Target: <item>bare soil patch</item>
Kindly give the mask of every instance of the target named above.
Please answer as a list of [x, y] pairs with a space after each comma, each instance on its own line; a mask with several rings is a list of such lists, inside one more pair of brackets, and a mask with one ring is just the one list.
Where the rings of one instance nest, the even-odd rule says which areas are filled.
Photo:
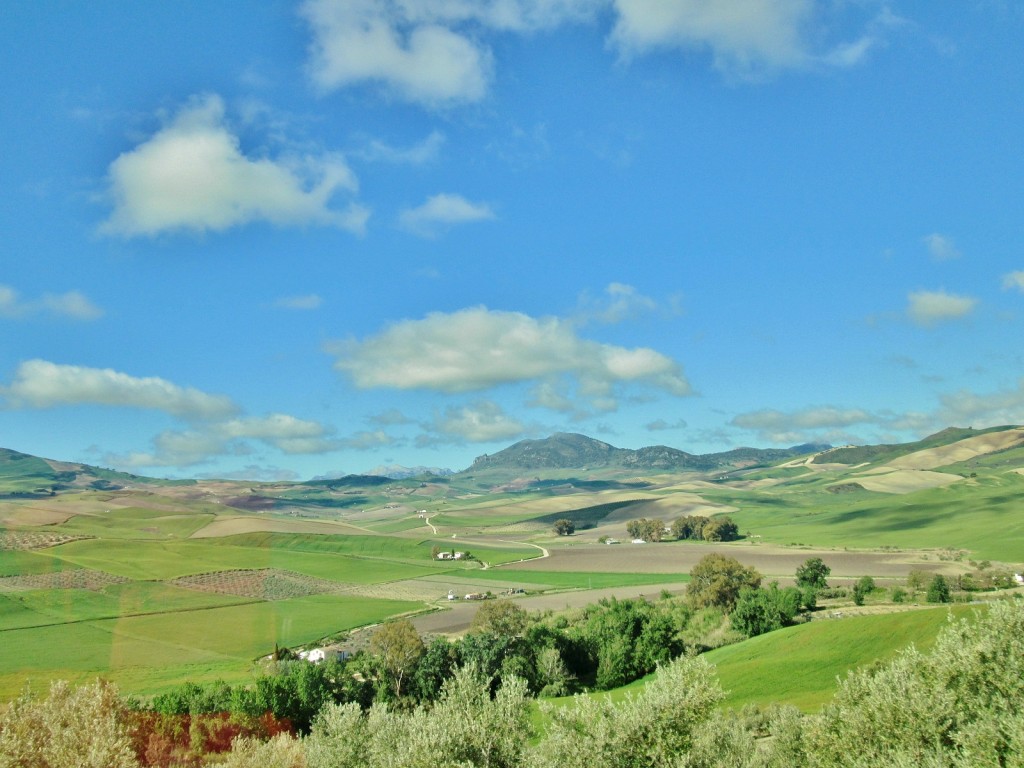
[[75, 569], [48, 573], [13, 576], [0, 578], [0, 591], [18, 591], [64, 589], [81, 589], [99, 591], [108, 586], [116, 584], [127, 583], [129, 579], [98, 571], [86, 569]]
[[278, 569], [255, 569], [223, 571], [192, 575], [173, 580], [172, 585], [200, 591], [266, 600], [278, 600], [322, 594], [347, 592], [353, 585], [345, 584]]
[[766, 577], [788, 578], [794, 575], [797, 567], [811, 557], [820, 557], [832, 570], [832, 578], [853, 578], [865, 575], [902, 579], [912, 568], [945, 572], [957, 572], [964, 569], [957, 563], [939, 561], [936, 554], [924, 552], [863, 552], [816, 549], [792, 549], [768, 545], [736, 544], [693, 544], [677, 542], [636, 545], [626, 543], [614, 545], [578, 545], [562, 548], [552, 547], [549, 558], [516, 564], [517, 570], [635, 573], [688, 573], [701, 558], [710, 553], [718, 553], [735, 558], [745, 565], [753, 566]]
[[48, 508], [22, 504], [6, 504], [0, 504], [0, 524], [11, 526], [40, 526], [61, 524], [77, 514], [72, 510]]

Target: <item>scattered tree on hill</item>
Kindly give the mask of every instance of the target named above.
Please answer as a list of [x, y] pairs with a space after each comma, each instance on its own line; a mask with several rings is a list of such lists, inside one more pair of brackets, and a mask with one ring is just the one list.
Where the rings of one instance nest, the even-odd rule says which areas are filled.
[[865, 597], [874, 592], [875, 586], [873, 578], [869, 576], [862, 576], [855, 584], [853, 590], [853, 599], [855, 604], [859, 606], [864, 604]]
[[949, 585], [945, 577], [940, 574], [935, 574], [928, 587], [926, 597], [927, 601], [933, 603], [945, 603], [950, 602], [951, 597]]
[[652, 519], [642, 518], [629, 521], [626, 526], [629, 536], [633, 539], [641, 539], [648, 542], [659, 542], [662, 540], [665, 526], [661, 519]]
[[760, 585], [761, 576], [757, 570], [751, 567], [744, 566], [734, 558], [716, 553], [712, 553], [703, 557], [690, 572], [690, 582], [687, 589], [688, 600], [696, 607], [716, 606], [728, 611], [732, 610], [742, 589], [747, 588], [757, 589]]
[[672, 533], [677, 540], [703, 540], [703, 530], [708, 521], [708, 517], [699, 516], [686, 516], [676, 519], [673, 523], [671, 529]]
[[737, 524], [727, 516], [710, 518], [703, 528], [702, 533], [704, 540], [712, 542], [727, 541], [733, 541], [739, 538], [739, 532]]
[[529, 614], [515, 602], [508, 599], [501, 599], [484, 602], [479, 608], [470, 627], [471, 632], [486, 632], [506, 636], [518, 636], [523, 634], [530, 622]]
[[370, 641], [370, 649], [379, 658], [382, 669], [387, 679], [384, 681], [396, 701], [401, 697], [406, 676], [415, 669], [416, 664], [425, 652], [424, 644], [414, 626], [407, 619], [388, 623], [376, 631]]
[[824, 589], [828, 587], [827, 578], [831, 572], [830, 567], [825, 564], [821, 558], [814, 557], [807, 560], [796, 569], [796, 585], [803, 588], [809, 587], [815, 589]]
[[752, 637], [769, 632], [790, 624], [799, 611], [803, 596], [798, 588], [790, 587], [780, 590], [777, 582], [773, 582], [767, 589], [759, 589], [745, 588], [741, 590], [734, 609], [730, 614], [730, 621], [734, 629]]
[[555, 533], [560, 536], [572, 535], [575, 531], [576, 527], [575, 523], [569, 519], [559, 519], [554, 524], [553, 528]]

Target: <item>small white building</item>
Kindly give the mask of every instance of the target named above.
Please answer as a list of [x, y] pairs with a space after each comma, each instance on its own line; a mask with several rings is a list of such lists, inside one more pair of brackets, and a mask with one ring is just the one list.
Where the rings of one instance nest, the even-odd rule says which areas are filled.
[[645, 539], [639, 538], [637, 538], [632, 540], [631, 544], [645, 544], [647, 543]]

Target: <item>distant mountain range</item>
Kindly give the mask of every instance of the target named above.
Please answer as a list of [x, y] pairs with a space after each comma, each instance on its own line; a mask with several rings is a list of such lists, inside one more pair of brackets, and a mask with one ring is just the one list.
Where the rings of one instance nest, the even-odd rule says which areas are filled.
[[806, 444], [780, 449], [739, 448], [725, 452], [696, 455], [663, 445], [632, 449], [618, 448], [607, 443], [577, 433], [557, 433], [548, 438], [535, 440], [523, 440], [497, 453], [478, 457], [465, 472], [469, 473], [495, 469], [514, 470], [623, 468], [644, 471], [714, 471], [718, 469], [735, 469], [765, 464], [830, 449], [828, 444]]

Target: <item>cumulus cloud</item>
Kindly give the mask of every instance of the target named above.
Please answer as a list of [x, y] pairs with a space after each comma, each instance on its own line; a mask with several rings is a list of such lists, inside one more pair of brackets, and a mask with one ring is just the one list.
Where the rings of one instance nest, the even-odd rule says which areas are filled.
[[238, 409], [227, 396], [208, 394], [193, 388], [179, 386], [158, 377], [138, 378], [115, 370], [56, 364], [44, 360], [36, 359], [20, 363], [11, 384], [1, 390], [9, 405], [19, 408], [44, 408], [81, 405], [100, 405], [149, 409], [160, 411], [186, 419], [213, 419], [233, 415]]
[[103, 316], [104, 312], [81, 292], [76, 290], [61, 294], [45, 294], [38, 300], [23, 300], [15, 289], [9, 286], [0, 284], [0, 317], [19, 318], [40, 315], [46, 315], [83, 321], [91, 321]]
[[943, 290], [937, 291], [920, 291], [909, 293], [907, 315], [914, 324], [923, 327], [933, 327], [940, 323], [964, 318], [973, 312], [977, 304], [977, 299], [948, 293]]
[[307, 0], [300, 10], [312, 29], [309, 70], [313, 81], [325, 91], [369, 82], [383, 87], [387, 95], [434, 108], [478, 101], [485, 97], [493, 75], [493, 53], [480, 39], [480, 30], [524, 33], [592, 16], [601, 4], [590, 0]]
[[866, 425], [878, 423], [882, 417], [862, 409], [819, 406], [785, 412], [773, 409], [763, 409], [738, 415], [731, 420], [730, 426], [754, 432], [762, 442], [793, 444], [815, 440], [824, 440], [830, 442], [846, 442], [844, 430], [856, 424]]
[[1001, 283], [1004, 290], [1016, 289], [1024, 294], [1024, 271], [1014, 271], [1003, 276]]
[[184, 431], [167, 430], [153, 438], [153, 451], [107, 456], [106, 460], [117, 466], [138, 468], [171, 466], [184, 467], [205, 463], [218, 456], [245, 456], [253, 454], [252, 440], [290, 455], [326, 453], [340, 448], [342, 443], [330, 436], [331, 430], [324, 425], [285, 414], [275, 413], [262, 417], [242, 417], [206, 423]]
[[424, 446], [441, 443], [490, 442], [510, 440], [522, 436], [527, 428], [522, 422], [505, 412], [501, 406], [491, 401], [481, 401], [469, 405], [448, 408], [441, 414], [435, 417], [431, 423], [424, 425], [428, 432], [417, 437], [417, 445]]
[[[811, 0], [680, 0], [613, 0], [618, 17], [609, 41], [626, 59], [656, 49], [709, 50], [716, 68], [731, 75], [746, 78], [757, 78], [774, 71], [818, 65], [844, 67], [856, 65], [876, 42], [875, 34], [867, 33], [855, 40], [841, 43], [818, 52], [812, 45], [814, 23], [820, 8]], [[880, 17], [873, 26], [879, 26], [884, 19]]]
[[323, 298], [316, 294], [281, 297], [274, 302], [275, 307], [283, 309], [303, 311], [308, 311], [317, 309], [323, 304]]
[[432, 237], [441, 229], [455, 225], [495, 219], [495, 214], [489, 205], [482, 203], [474, 203], [457, 194], [441, 193], [430, 197], [421, 205], [415, 208], [403, 210], [398, 220], [402, 228], [421, 236]]
[[923, 240], [927, 247], [933, 259], [937, 261], [947, 261], [956, 259], [961, 257], [961, 253], [957, 248], [951, 238], [938, 233], [933, 233], [924, 237]]
[[109, 196], [113, 203], [113, 214], [100, 226], [101, 233], [125, 237], [156, 235], [168, 231], [221, 231], [256, 221], [266, 221], [278, 226], [326, 225], [363, 233], [369, 210], [352, 201], [343, 211], [334, 206], [338, 195], [355, 193], [359, 184], [340, 154], [288, 155], [275, 158], [245, 156], [238, 139], [226, 122], [223, 99], [213, 94], [194, 98], [159, 131], [137, 147], [119, 156], [108, 168]]
[[398, 322], [370, 339], [331, 344], [327, 350], [337, 355], [335, 367], [361, 388], [425, 389], [448, 393], [480, 391], [506, 384], [529, 382], [555, 382], [568, 378], [576, 382], [579, 395], [594, 406], [607, 410], [617, 386], [642, 383], [680, 397], [693, 393], [681, 368], [675, 361], [651, 349], [614, 346], [579, 338], [572, 323], [555, 317], [535, 318], [521, 313], [489, 310], [483, 306], [450, 313], [432, 313], [423, 319]]
[[944, 394], [940, 398], [941, 406], [939, 412], [940, 419], [946, 424], [981, 427], [1008, 424], [1024, 424], [1024, 379], [1020, 379], [1016, 388], [980, 394], [965, 390]]

